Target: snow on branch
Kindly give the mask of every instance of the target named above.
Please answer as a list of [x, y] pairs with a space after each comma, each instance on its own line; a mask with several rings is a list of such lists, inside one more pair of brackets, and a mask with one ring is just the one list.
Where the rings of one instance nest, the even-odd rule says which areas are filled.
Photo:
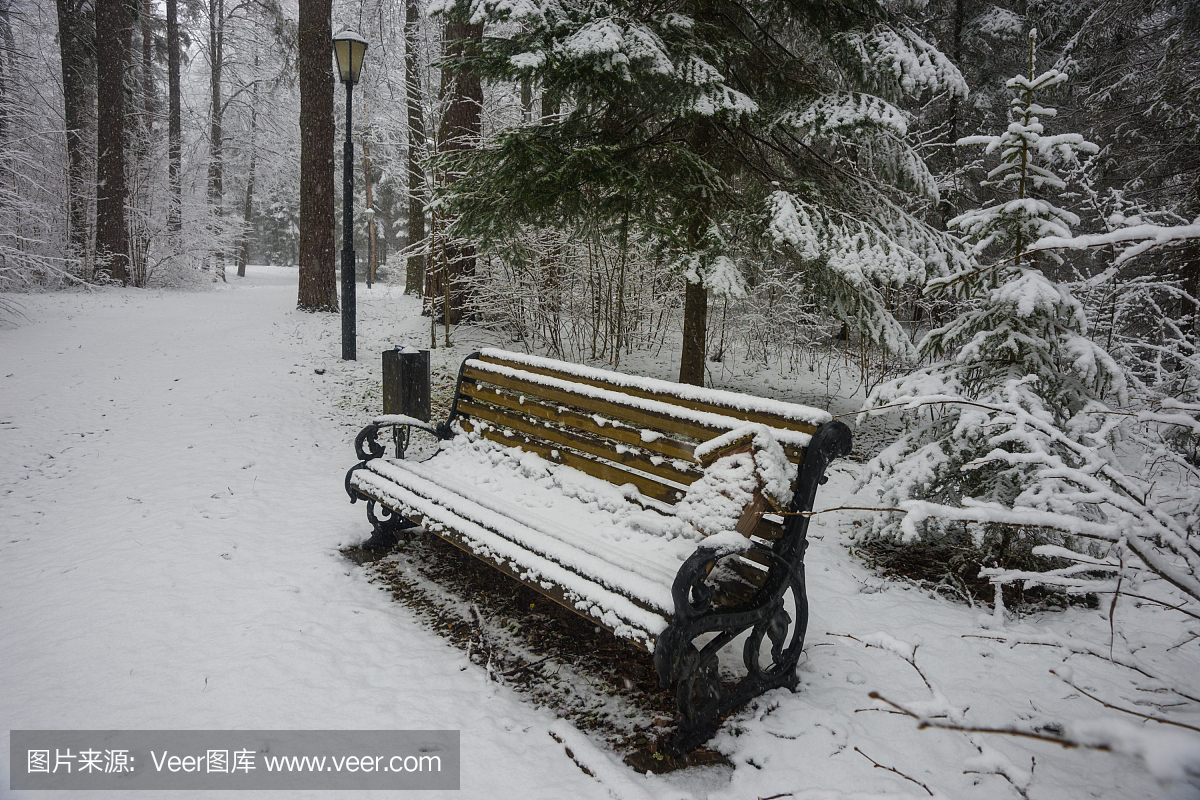
[[904, 94], [918, 94], [922, 91], [944, 92], [950, 96], [967, 97], [968, 87], [961, 73], [947, 57], [911, 30], [897, 30], [881, 24], [868, 32], [852, 31], [841, 35], [842, 43], [860, 60], [864, 71], [889, 76]]
[[[964, 761], [964, 773], [989, 774], [1005, 779], [1022, 797], [1027, 797], [1034, 780], [1033, 767], [1024, 768], [987, 743], [983, 735], [999, 735], [1051, 743], [1067, 749], [1081, 748], [1123, 755], [1138, 760], [1159, 782], [1200, 788], [1200, 728], [1169, 716], [1164, 707], [1154, 706], [1150, 713], [1113, 702], [1093, 693], [1075, 679], [1071, 666], [1058, 667], [1049, 671], [1073, 690], [1109, 711], [1126, 715], [1129, 719], [1107, 715], [1101, 718], [1077, 719], [1030, 718], [1026, 713], [1019, 722], [971, 720], [969, 707], [958, 707], [917, 663], [917, 646], [901, 642], [884, 633], [862, 638], [843, 634], [831, 634], [892, 652], [911, 666], [925, 685], [930, 697], [898, 700], [872, 690], [868, 696], [894, 712], [917, 720], [919, 730], [934, 729], [963, 733], [979, 755]], [[1056, 637], [1048, 636], [1031, 643], [1057, 645], [1062, 644]], [[1071, 651], [1110, 659], [1090, 647]], [[1124, 667], [1131, 666], [1119, 660], [1112, 662]], [[1149, 675], [1134, 664], [1135, 671]]]
[[1129, 225], [1104, 233], [1073, 236], [1050, 235], [1039, 238], [1029, 248], [1030, 252], [1058, 249], [1082, 250], [1111, 245], [1127, 245], [1114, 259], [1113, 266], [1118, 266], [1151, 250], [1200, 239], [1200, 216], [1193, 223], [1184, 225], [1168, 226], [1146, 223]]
[[[1085, 542], [1038, 546], [1034, 553], [1068, 562], [1066, 567], [1043, 571], [987, 569], [982, 573], [996, 584], [1017, 582], [1055, 587], [1074, 593], [1116, 594], [1127, 588], [1158, 604], [1194, 617], [1200, 610], [1200, 543], [1186, 518], [1163, 495], [1157, 484], [1126, 472], [1095, 440], [1104, 438], [1083, 427], [1060, 429], [1052, 420], [1022, 404], [1021, 381], [1009, 381], [1005, 400], [971, 403], [991, 413], [990, 451], [963, 467], [974, 470], [988, 465], [1019, 466], [1033, 470], [1035, 481], [1009, 505], [964, 498], [960, 507], [920, 500], [903, 500], [897, 504], [906, 513], [900, 530], [913, 537], [923, 521], [932, 518], [990, 526], [995, 525], [1058, 531]], [[1200, 470], [1177, 457], [1171, 462], [1193, 491], [1200, 488]], [[958, 402], [944, 395], [908, 398], [907, 409]], [[1103, 416], [1108, 410], [1093, 406], [1083, 416]], [[1155, 423], [1168, 419], [1170, 415], [1150, 415]], [[1126, 420], [1137, 420], [1139, 415], [1121, 415]]]

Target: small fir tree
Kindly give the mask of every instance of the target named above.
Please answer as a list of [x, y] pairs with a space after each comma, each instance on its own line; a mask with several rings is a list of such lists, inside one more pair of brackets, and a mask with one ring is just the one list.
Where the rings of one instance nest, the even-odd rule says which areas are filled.
[[[951, 323], [929, 333], [918, 346], [922, 355], [933, 360], [931, 365], [875, 389], [863, 409], [868, 413], [903, 407], [914, 412], [900, 438], [871, 462], [866, 480], [878, 480], [883, 505], [894, 508], [907, 499], [919, 499], [952, 506], [991, 503], [1009, 507], [1054, 490], [1038, 481], [1028, 460], [1020, 455], [1036, 440], [1035, 447], [1053, 451], [1059, 446], [997, 409], [1013, 402], [1038, 419], [1075, 436], [1093, 435], [1103, 424], [1101, 399], [1107, 392], [1123, 393], [1125, 381], [1120, 369], [1108, 353], [1088, 338], [1085, 310], [1067, 288], [1047, 278], [1038, 265], [1061, 260], [1051, 251], [1030, 252], [1029, 245], [1045, 236], [1068, 236], [1078, 217], [1047, 199], [1067, 186], [1054, 170], [1076, 164], [1079, 155], [1097, 150], [1078, 134], [1046, 134], [1043, 123], [1056, 112], [1037, 103], [1037, 95], [1068, 80], [1057, 70], [1035, 73], [1036, 30], [1029, 36], [1029, 75], [1013, 77], [1007, 84], [1014, 93], [1009, 127], [1000, 135], [961, 138], [959, 145], [985, 145], [987, 154], [999, 153], [999, 162], [984, 182], [996, 190], [1000, 199], [954, 218], [949, 224], [968, 238], [974, 258], [991, 262], [929, 282], [927, 293], [958, 298], [962, 311]], [[974, 542], [1004, 561], [1012, 552], [1014, 528], [977, 526]], [[897, 534], [900, 516], [892, 513], [877, 520], [875, 533]], [[925, 522], [923, 534], [945, 533], [945, 522], [932, 519]], [[1013, 453], [1009, 458], [984, 458], [999, 448]]]

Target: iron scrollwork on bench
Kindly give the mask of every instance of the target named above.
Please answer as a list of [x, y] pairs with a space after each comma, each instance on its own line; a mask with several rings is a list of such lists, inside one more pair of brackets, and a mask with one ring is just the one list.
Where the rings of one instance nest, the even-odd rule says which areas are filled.
[[[391, 429], [397, 458], [403, 458], [414, 429], [425, 431], [440, 440], [450, 438], [449, 423], [442, 423], [435, 427], [414, 418], [397, 415], [377, 419], [363, 428], [355, 438], [355, 452], [360, 461], [349, 469], [345, 475], [344, 486], [352, 504], [363, 498], [367, 503], [367, 516], [373, 531], [372, 536], [358, 547], [363, 550], [374, 551], [388, 550], [398, 542], [397, 534], [418, 526], [396, 512], [353, 488], [351, 480], [356, 471], [365, 467], [367, 462], [385, 455], [387, 446], [379, 441], [379, 434], [385, 429]], [[377, 514], [377, 507], [383, 515]]]
[[[796, 688], [796, 668], [809, 620], [803, 563], [809, 519], [818, 485], [826, 482], [825, 469], [834, 458], [850, 453], [852, 436], [846, 424], [836, 421], [823, 424], [813, 436], [800, 471], [783, 537], [769, 551], [768, 578], [748, 602], [726, 608], [717, 604], [716, 589], [705, 581], [721, 559], [737, 554], [702, 545], [681, 567], [671, 588], [676, 612], [666, 630], [659, 635], [654, 652], [655, 665], [662, 687], [676, 685], [680, 722], [670, 746], [677, 752], [687, 752], [708, 740], [716, 731], [721, 717], [754, 697], [776, 687]], [[743, 660], [747, 673], [733, 688], [727, 688], [719, 676], [718, 652], [748, 629], [750, 633], [743, 649]], [[759, 649], [765, 636], [771, 641], [771, 664], [762, 666]], [[714, 631], [719, 634], [698, 649], [693, 643], [697, 637]], [[787, 590], [791, 589], [792, 615], [786, 609]]]

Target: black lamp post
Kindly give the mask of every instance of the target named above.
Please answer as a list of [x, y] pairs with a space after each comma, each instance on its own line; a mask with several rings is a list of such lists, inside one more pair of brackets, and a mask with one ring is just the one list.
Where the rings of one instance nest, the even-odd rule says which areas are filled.
[[363, 60], [368, 44], [357, 32], [346, 29], [333, 36], [333, 46], [337, 61], [340, 79], [346, 85], [346, 136], [344, 146], [343, 181], [343, 218], [342, 287], [342, 360], [356, 360], [355, 252], [353, 246], [353, 146], [351, 137], [352, 123], [352, 87], [358, 82]]

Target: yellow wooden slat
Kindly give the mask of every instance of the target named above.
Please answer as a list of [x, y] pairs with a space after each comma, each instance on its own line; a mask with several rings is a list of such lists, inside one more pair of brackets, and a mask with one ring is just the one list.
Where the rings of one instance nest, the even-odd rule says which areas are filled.
[[697, 467], [684, 471], [675, 468], [670, 460], [665, 460], [659, 465], [644, 456], [632, 451], [617, 452], [610, 441], [589, 438], [577, 431], [552, 427], [525, 418], [504, 408], [460, 399], [458, 408], [460, 413], [546, 441], [552, 445], [573, 450], [581, 454], [621, 464], [664, 480], [688, 486], [701, 476], [701, 472]]
[[509, 436], [489, 425], [484, 429], [478, 429], [468, 418], [461, 423], [466, 431], [477, 431], [486, 438], [504, 445], [536, 453], [551, 462], [565, 464], [615, 485], [633, 484], [644, 496], [673, 505], [678, 501], [684, 492], [683, 488], [667, 484], [652, 477], [630, 471], [618, 465], [586, 458], [569, 450], [558, 448], [537, 440], [530, 441], [519, 435]]
[[[578, 394], [559, 387], [547, 386], [532, 380], [490, 371], [482, 363], [478, 365], [466, 364], [463, 370], [463, 378], [479, 384], [498, 386], [511, 391], [535, 397], [547, 403], [559, 406], [572, 407], [585, 415], [596, 414], [606, 418], [614, 418], [642, 429], [665, 431], [676, 437], [686, 437], [703, 442], [727, 432], [736, 422], [731, 419], [729, 425], [701, 422], [676, 416], [666, 411], [645, 409], [637, 402], [638, 398], [630, 396], [628, 402], [618, 399], [604, 399]], [[796, 462], [803, 458], [803, 448], [781, 443], [788, 458]]]
[[464, 395], [492, 404], [500, 405], [515, 411], [592, 434], [601, 436], [659, 454], [664, 457], [694, 463], [695, 443], [673, 437], [669, 431], [654, 429], [660, 436], [649, 443], [642, 438], [641, 429], [632, 429], [611, 424], [599, 425], [591, 416], [560, 405], [545, 404], [529, 396], [522, 396], [491, 386], [481, 386], [471, 383], [463, 383], [462, 390]]
[[580, 375], [568, 370], [560, 370], [492, 355], [480, 356], [479, 360], [550, 377], [554, 377], [623, 393], [636, 397], [661, 401], [695, 410], [721, 414], [749, 422], [761, 423], [770, 427], [781, 428], [811, 434], [816, 431], [816, 426], [767, 411], [753, 409], [749, 410], [730, 405], [681, 397], [668, 391], [659, 391], [631, 386]]
[[635, 405], [584, 396], [534, 382], [477, 368], [468, 364], [463, 371], [464, 379], [497, 386], [537, 397], [547, 402], [577, 408], [589, 413], [618, 419], [643, 428], [669, 431], [704, 442], [727, 431], [727, 426], [708, 425], [678, 418], [667, 413], [640, 408]]

